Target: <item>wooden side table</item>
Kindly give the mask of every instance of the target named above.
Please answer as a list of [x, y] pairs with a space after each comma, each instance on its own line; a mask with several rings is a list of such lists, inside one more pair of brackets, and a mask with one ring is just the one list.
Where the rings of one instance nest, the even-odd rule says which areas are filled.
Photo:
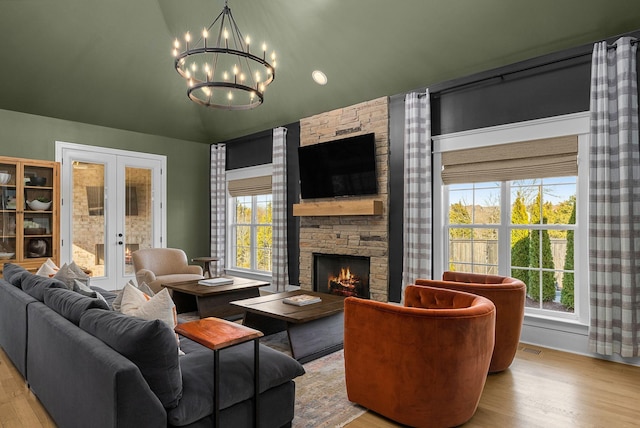
[[216, 262], [220, 259], [217, 257], [198, 257], [190, 259], [192, 262], [203, 263], [204, 263], [204, 270], [203, 268], [204, 273], [208, 274], [208, 278], [213, 278], [213, 274], [211, 271], [211, 262]]
[[220, 403], [219, 388], [220, 371], [219, 366], [219, 351], [226, 348], [252, 340], [254, 341], [254, 426], [258, 427], [259, 421], [259, 338], [263, 336], [262, 332], [239, 324], [222, 319], [210, 317], [180, 324], [174, 328], [176, 332], [205, 346], [214, 351], [214, 413], [215, 427], [219, 427], [219, 407]]

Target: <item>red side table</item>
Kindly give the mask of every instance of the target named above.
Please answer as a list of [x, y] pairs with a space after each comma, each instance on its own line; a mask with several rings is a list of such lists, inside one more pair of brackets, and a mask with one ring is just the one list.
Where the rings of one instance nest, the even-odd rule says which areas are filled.
[[263, 332], [223, 319], [210, 317], [180, 324], [175, 328], [176, 333], [180, 334], [205, 346], [214, 351], [214, 413], [215, 427], [219, 427], [219, 413], [220, 409], [219, 384], [220, 375], [219, 364], [219, 351], [226, 348], [252, 340], [254, 341], [254, 426], [258, 428], [259, 422], [259, 338], [263, 336]]

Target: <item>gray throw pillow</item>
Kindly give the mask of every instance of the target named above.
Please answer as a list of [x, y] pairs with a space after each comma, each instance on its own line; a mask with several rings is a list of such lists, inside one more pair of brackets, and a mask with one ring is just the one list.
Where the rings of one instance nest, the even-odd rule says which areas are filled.
[[110, 310], [106, 302], [98, 298], [94, 298], [86, 297], [80, 294], [70, 290], [57, 288], [49, 288], [44, 291], [44, 303], [56, 312], [73, 323], [79, 325], [80, 319], [86, 310], [94, 308], [108, 310]]
[[151, 389], [166, 408], [173, 408], [177, 405], [182, 395], [182, 377], [178, 355], [178, 348], [175, 337], [175, 333], [162, 321], [158, 320], [148, 321], [111, 311], [91, 309], [86, 311], [80, 320], [80, 328], [98, 338], [137, 365]]
[[44, 290], [48, 288], [60, 288], [67, 289], [66, 285], [62, 282], [54, 278], [49, 278], [38, 276], [33, 274], [29, 274], [22, 279], [21, 286], [22, 290], [41, 302], [44, 302]]

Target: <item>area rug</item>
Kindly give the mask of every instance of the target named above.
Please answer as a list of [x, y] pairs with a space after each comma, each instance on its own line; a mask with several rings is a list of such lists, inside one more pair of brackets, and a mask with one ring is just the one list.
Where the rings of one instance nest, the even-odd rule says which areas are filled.
[[[367, 411], [362, 407], [348, 401], [346, 391], [344, 372], [344, 359], [343, 350], [336, 352], [304, 364], [305, 374], [295, 379], [296, 387], [295, 414], [292, 424], [293, 428], [342, 427]], [[268, 336], [261, 340], [263, 344], [289, 354], [287, 334], [283, 332]]]

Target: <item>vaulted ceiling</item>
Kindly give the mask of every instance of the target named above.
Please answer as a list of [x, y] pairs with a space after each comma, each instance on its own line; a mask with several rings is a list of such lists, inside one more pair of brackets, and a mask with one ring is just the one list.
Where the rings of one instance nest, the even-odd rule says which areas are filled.
[[[278, 53], [277, 78], [267, 90], [264, 104], [251, 111], [231, 112], [205, 108], [188, 100], [185, 83], [173, 69], [172, 40], [189, 30], [193, 32], [209, 25], [222, 9], [224, 0], [0, 0], [0, 50], [3, 56], [0, 71], [0, 108], [62, 119], [207, 143], [229, 139], [292, 122], [307, 116], [383, 96], [392, 95], [640, 29], [640, 8], [637, 0], [401, 0], [228, 0], [241, 31], [255, 40], [266, 40]], [[324, 71], [329, 81], [325, 87], [315, 84], [310, 75], [315, 68]]]

